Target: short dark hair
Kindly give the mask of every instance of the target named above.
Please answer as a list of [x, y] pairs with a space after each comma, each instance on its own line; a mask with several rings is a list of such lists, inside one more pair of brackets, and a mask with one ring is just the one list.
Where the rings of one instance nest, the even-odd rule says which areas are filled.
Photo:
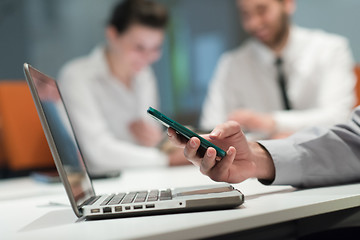
[[116, 28], [119, 33], [124, 33], [128, 29], [130, 25], [134, 24], [138, 24], [146, 26], [160, 29], [164, 29], [166, 27], [168, 19], [168, 14], [167, 10], [164, 6], [157, 2], [149, 0], [125, 0], [120, 2], [116, 5], [110, 18], [107, 24]]

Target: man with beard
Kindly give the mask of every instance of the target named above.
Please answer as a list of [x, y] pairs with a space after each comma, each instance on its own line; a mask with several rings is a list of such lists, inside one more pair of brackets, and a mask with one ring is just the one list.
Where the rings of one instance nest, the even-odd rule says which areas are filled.
[[239, 48], [223, 55], [220, 60], [203, 106], [200, 124], [201, 129], [210, 129], [227, 120], [238, 121], [244, 130], [255, 132], [262, 132], [266, 137], [275, 138], [283, 137], [300, 129], [316, 125], [326, 127], [346, 121], [354, 105], [355, 96], [354, 92], [355, 76], [353, 70], [354, 65], [352, 55], [346, 39], [338, 35], [330, 34], [320, 30], [313, 30], [302, 28], [292, 24], [291, 17], [295, 9], [295, 0], [236, 0], [243, 28], [251, 36]]

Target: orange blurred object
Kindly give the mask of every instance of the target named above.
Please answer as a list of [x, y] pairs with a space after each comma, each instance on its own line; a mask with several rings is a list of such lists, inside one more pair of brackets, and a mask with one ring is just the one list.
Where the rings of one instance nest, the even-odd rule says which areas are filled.
[[0, 156], [6, 159], [6, 163], [2, 162], [11, 171], [21, 171], [35, 169], [53, 168], [55, 166], [48, 146], [42, 128], [30, 91], [25, 81], [0, 81], [0, 121], [1, 133], [0, 135], [3, 146], [0, 146], [1, 155]]
[[1, 119], [0, 120], [0, 169], [2, 169], [6, 167], [6, 163], [5, 152], [3, 140], [2, 136], [2, 132]]
[[356, 106], [359, 106], [360, 104], [360, 65], [358, 64], [355, 68], [355, 70], [357, 81], [355, 89], [357, 98]]

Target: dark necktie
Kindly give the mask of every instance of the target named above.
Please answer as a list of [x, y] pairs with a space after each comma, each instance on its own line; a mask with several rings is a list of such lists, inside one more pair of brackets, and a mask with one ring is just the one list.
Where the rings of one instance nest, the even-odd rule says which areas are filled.
[[278, 77], [278, 82], [281, 93], [281, 94], [283, 101], [283, 105], [285, 110], [290, 110], [291, 108], [286, 89], [286, 81], [283, 69], [283, 61], [280, 57], [278, 58], [277, 58], [275, 63], [276, 65]]

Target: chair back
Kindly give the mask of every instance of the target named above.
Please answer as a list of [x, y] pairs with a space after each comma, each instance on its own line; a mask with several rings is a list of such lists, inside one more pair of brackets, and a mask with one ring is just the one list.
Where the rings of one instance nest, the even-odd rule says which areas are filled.
[[359, 106], [360, 104], [360, 64], [358, 64], [355, 68], [355, 72], [357, 81], [356, 84], [355, 88], [356, 94], [357, 99], [356, 106]]
[[25, 81], [0, 81], [0, 115], [1, 137], [3, 156], [6, 160], [6, 166], [11, 171], [24, 171], [34, 169], [54, 168], [54, 163], [36, 110], [36, 109], [29, 89]]

